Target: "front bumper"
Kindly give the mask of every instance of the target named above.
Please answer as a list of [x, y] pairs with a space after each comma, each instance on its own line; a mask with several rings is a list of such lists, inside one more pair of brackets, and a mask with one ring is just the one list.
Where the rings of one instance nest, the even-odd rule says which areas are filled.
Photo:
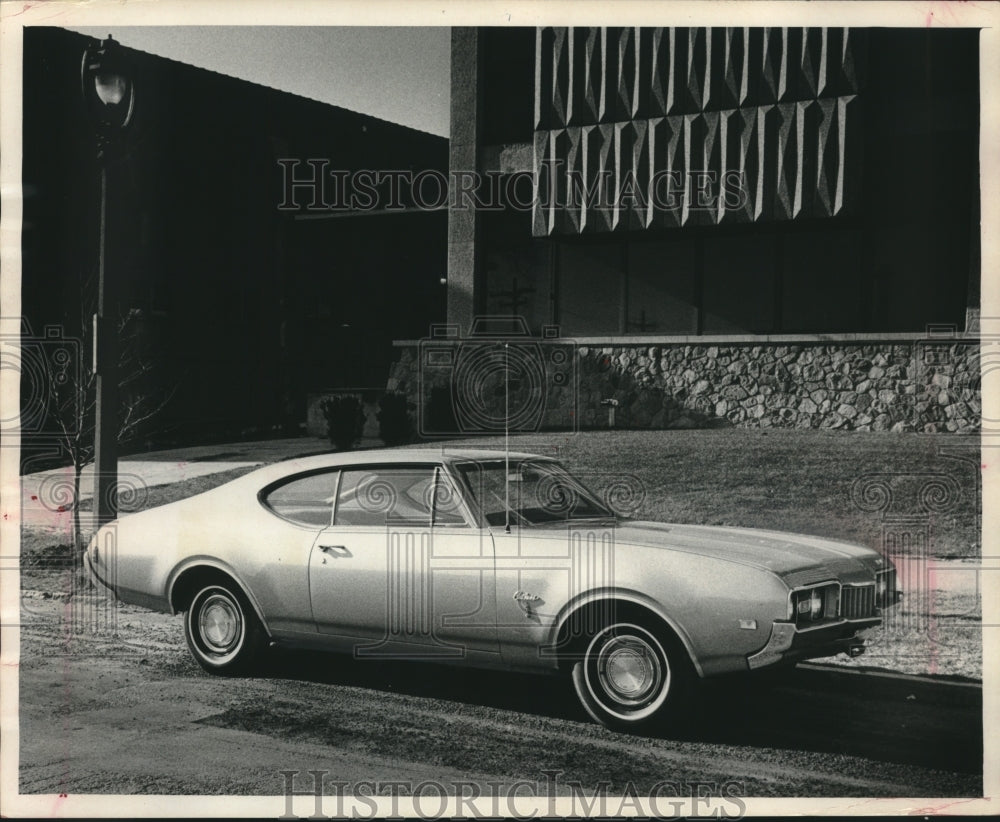
[[830, 624], [801, 630], [790, 622], [774, 622], [769, 640], [763, 649], [747, 657], [748, 667], [753, 670], [781, 663], [791, 663], [819, 657], [833, 656], [842, 652], [855, 656], [864, 653], [867, 631], [883, 623], [881, 616], [857, 620], [839, 620]]

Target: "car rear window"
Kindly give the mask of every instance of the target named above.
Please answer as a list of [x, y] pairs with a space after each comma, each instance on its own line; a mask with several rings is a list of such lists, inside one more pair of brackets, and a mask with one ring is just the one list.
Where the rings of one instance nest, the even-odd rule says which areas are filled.
[[336, 495], [338, 471], [330, 471], [292, 479], [270, 490], [263, 499], [265, 505], [276, 514], [295, 523], [310, 527], [326, 528], [332, 524], [333, 506]]

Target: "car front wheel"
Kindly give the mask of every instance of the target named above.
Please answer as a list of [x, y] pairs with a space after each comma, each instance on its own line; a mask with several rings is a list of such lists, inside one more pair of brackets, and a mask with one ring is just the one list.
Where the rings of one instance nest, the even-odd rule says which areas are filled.
[[188, 645], [195, 659], [203, 669], [213, 674], [232, 675], [245, 673], [250, 670], [265, 643], [264, 632], [256, 615], [243, 593], [232, 587], [222, 584], [212, 584], [203, 588], [195, 595], [185, 616], [185, 632]]
[[572, 677], [576, 693], [585, 710], [598, 722], [610, 728], [627, 731], [644, 731], [663, 728], [688, 693], [691, 682], [690, 666], [678, 644], [662, 640], [656, 633], [637, 623], [623, 622], [604, 626], [589, 638], [582, 658], [573, 666]]

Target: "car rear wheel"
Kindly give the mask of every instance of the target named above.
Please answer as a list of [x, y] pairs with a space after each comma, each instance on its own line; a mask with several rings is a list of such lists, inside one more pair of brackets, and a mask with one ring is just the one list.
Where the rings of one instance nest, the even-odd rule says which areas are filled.
[[582, 659], [573, 666], [572, 678], [576, 694], [586, 711], [599, 723], [616, 730], [643, 731], [664, 728], [689, 693], [692, 677], [689, 663], [678, 643], [666, 640], [653, 631], [637, 623], [621, 622], [604, 626], [587, 639]]
[[185, 616], [185, 632], [188, 645], [195, 659], [203, 669], [215, 674], [228, 675], [242, 674], [250, 670], [265, 644], [264, 631], [256, 615], [241, 591], [224, 584], [212, 584], [203, 588], [195, 595]]

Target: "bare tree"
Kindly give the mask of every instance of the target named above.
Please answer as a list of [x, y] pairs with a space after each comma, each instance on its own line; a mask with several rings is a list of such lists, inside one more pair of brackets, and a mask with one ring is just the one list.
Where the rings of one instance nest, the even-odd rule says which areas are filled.
[[[73, 492], [72, 499], [74, 548], [81, 554], [86, 545], [80, 517], [82, 472], [95, 458], [96, 393], [96, 374], [92, 360], [88, 355], [93, 345], [92, 313], [87, 310], [88, 300], [82, 299], [80, 303], [79, 333], [81, 360], [77, 368], [66, 371], [48, 370], [48, 406], [50, 417], [58, 432], [57, 437], [73, 468]], [[118, 444], [125, 444], [132, 441], [145, 430], [147, 423], [164, 408], [176, 391], [176, 385], [170, 388], [157, 387], [150, 377], [155, 370], [155, 361], [150, 355], [142, 330], [143, 313], [136, 308], [119, 315], [116, 325], [119, 341], [118, 383], [119, 411]], [[84, 295], [91, 292], [84, 286]]]

